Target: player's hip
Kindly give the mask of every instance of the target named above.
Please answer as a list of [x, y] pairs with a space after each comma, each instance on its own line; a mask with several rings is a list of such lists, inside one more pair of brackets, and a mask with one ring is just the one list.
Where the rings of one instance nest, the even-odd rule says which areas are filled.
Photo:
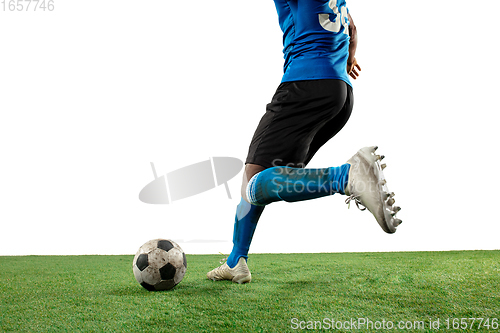
[[271, 101], [267, 106], [266, 110], [272, 112], [279, 112], [283, 111], [289, 113], [299, 113], [306, 112], [310, 114], [328, 112], [344, 105], [349, 96], [352, 96], [352, 87], [344, 81], [339, 79], [322, 79], [320, 80], [303, 80], [283, 82], [279, 85]]
[[334, 56], [330, 57], [319, 56], [315, 57], [301, 57], [288, 59], [285, 65], [284, 74], [282, 78], [282, 82], [300, 81], [307, 80], [318, 80], [331, 79], [342, 80], [352, 87], [346, 68], [347, 64], [347, 56]]

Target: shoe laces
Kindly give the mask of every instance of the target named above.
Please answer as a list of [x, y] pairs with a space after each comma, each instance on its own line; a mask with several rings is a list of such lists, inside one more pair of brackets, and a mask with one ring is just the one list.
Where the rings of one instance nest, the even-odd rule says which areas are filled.
[[[348, 210], [350, 207], [350, 202], [354, 200], [355, 203], [358, 209], [362, 211], [366, 210], [366, 208], [359, 199], [359, 195], [351, 194], [345, 201], [345, 203], [348, 204]], [[363, 207], [362, 209], [360, 206], [360, 205]]]
[[219, 263], [222, 265], [226, 262], [227, 262], [228, 256], [224, 255], [223, 253], [219, 252], [220, 256], [221, 255], [225, 257], [221, 259]]

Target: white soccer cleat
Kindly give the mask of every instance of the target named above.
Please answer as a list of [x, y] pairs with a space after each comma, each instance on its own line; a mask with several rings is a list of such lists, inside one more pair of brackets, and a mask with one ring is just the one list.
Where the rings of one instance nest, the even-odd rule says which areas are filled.
[[349, 179], [345, 191], [348, 196], [346, 203], [354, 200], [357, 205], [361, 204], [372, 213], [383, 230], [388, 233], [395, 233], [396, 228], [403, 222], [395, 217], [396, 213], [402, 208], [393, 206], [395, 202], [394, 198], [394, 193], [389, 193], [383, 173], [383, 169], [387, 166], [379, 162], [385, 157], [374, 154], [378, 147], [373, 147], [366, 147], [359, 150], [347, 163], [351, 165], [349, 173]]
[[232, 280], [232, 282], [241, 284], [251, 282], [251, 274], [247, 265], [245, 258], [240, 257], [237, 264], [234, 268], [231, 268], [225, 263], [218, 267], [207, 273], [207, 278], [215, 281], [228, 280]]

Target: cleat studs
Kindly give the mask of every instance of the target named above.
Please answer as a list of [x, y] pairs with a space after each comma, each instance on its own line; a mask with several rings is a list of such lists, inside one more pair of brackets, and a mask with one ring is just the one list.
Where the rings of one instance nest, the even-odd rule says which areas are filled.
[[381, 165], [381, 169], [384, 170], [387, 166], [385, 163]]
[[385, 155], [381, 155], [380, 158], [380, 160], [383, 160], [385, 157]]
[[393, 211], [396, 213], [398, 213], [401, 209], [402, 208], [397, 206], [393, 208]]
[[380, 181], [379, 184], [383, 186], [387, 184], [387, 181], [384, 179]]
[[394, 219], [393, 221], [393, 225], [396, 227], [402, 224], [402, 220], [400, 219]]
[[387, 201], [387, 205], [391, 206], [394, 205], [395, 201], [393, 198], [391, 198]]
[[384, 159], [386, 157], [383, 155], [375, 155], [376, 160], [379, 160], [380, 161]]
[[376, 152], [374, 151], [378, 150], [379, 147], [377, 146], [373, 146], [372, 148], [372, 152]]
[[395, 196], [394, 192], [389, 193], [385, 192], [382, 195], [383, 200], [386, 200], [394, 197]]

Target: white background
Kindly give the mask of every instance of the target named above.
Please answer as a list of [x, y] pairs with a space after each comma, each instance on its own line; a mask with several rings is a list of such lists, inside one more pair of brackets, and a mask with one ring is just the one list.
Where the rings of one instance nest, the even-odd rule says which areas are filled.
[[[239, 201], [240, 174], [229, 182], [233, 200], [227, 198], [224, 186], [169, 205], [149, 205], [138, 201], [139, 191], [154, 178], [149, 162], [154, 162], [159, 175], [216, 156], [231, 156], [244, 160], [254, 130], [282, 77], [282, 35], [273, 1], [205, 1], [55, 0], [55, 11], [0, 12], [0, 255], [49, 254], [132, 254], [147, 240], [160, 237], [178, 240], [187, 253], [230, 253], [235, 208]], [[500, 54], [497, 47], [499, 6], [496, 1], [443, 1], [427, 2], [358, 0], [347, 3], [359, 32], [358, 60], [364, 71], [355, 83], [355, 109], [347, 126], [316, 155], [309, 167], [340, 166], [361, 147], [377, 144], [386, 156], [388, 187], [395, 192], [404, 222], [395, 235], [386, 235], [369, 213], [347, 208], [341, 195], [293, 204], [275, 203], [265, 208], [250, 252], [322, 252], [499, 249], [500, 223], [496, 206], [499, 201], [498, 156], [498, 83]]]

